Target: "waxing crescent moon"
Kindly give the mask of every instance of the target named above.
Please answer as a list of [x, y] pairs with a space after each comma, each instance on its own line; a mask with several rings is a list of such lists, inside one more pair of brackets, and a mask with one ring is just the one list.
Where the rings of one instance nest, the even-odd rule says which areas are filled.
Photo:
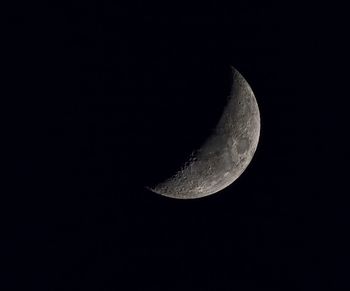
[[201, 147], [193, 152], [186, 163], [172, 176], [154, 186], [147, 186], [146, 188], [158, 194], [173, 198], [182, 199], [191, 199], [204, 197], [218, 192], [225, 188], [235, 181], [244, 171], [251, 161], [256, 150], [259, 139], [260, 131], [260, 115], [258, 105], [253, 92], [250, 86], [241, 74], [232, 66], [232, 88], [222, 114], [212, 134], [204, 143]]

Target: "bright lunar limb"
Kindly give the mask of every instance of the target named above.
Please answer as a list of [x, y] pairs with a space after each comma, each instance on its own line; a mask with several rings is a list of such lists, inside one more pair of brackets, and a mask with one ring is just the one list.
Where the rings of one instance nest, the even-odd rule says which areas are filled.
[[253, 92], [250, 86], [240, 73], [232, 66], [232, 76], [233, 80], [232, 87], [228, 100], [220, 119], [213, 133], [199, 149], [195, 150], [181, 169], [172, 176], [154, 186], [147, 186], [146, 188], [154, 192], [168, 197], [180, 199], [190, 199], [199, 198], [213, 194], [225, 188], [235, 181], [244, 171], [251, 161], [256, 150], [260, 133], [260, 115], [258, 105]]

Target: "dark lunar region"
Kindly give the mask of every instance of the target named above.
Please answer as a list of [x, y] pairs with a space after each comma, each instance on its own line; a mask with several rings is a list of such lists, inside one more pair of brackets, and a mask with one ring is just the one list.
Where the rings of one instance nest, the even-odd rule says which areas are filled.
[[[185, 64], [181, 63], [167, 68], [165, 75], [162, 71], [146, 70], [140, 72], [145, 76], [151, 74], [157, 81], [157, 88], [141, 88], [143, 95], [138, 106], [142, 106], [142, 111], [139, 130], [143, 131], [142, 136], [145, 138], [134, 142], [140, 147], [135, 153], [139, 155], [137, 159], [142, 169], [140, 180], [144, 183], [149, 182], [154, 183], [162, 181], [181, 166], [187, 160], [193, 149], [198, 148], [211, 133], [222, 114], [230, 89], [231, 80], [230, 75], [230, 66], [210, 64], [198, 65]], [[152, 171], [148, 168], [152, 164]], [[166, 79], [160, 75], [164, 74]]]

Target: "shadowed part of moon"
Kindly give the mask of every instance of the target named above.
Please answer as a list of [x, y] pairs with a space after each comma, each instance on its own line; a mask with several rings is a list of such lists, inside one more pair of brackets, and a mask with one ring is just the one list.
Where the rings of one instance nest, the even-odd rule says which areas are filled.
[[252, 159], [257, 147], [260, 131], [260, 115], [257, 103], [252, 90], [249, 85], [243, 77], [236, 69], [232, 67], [233, 84], [228, 100], [220, 119], [213, 133], [204, 143], [201, 147], [193, 152], [186, 163], [171, 177], [153, 187], [145, 187], [154, 192], [168, 197], [182, 199], [192, 199], [207, 196], [217, 192], [223, 189], [235, 181], [244, 171]]

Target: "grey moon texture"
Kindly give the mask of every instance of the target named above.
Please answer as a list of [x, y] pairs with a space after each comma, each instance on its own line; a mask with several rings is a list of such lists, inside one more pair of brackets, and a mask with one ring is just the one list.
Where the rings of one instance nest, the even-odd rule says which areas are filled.
[[193, 152], [186, 163], [172, 176], [153, 187], [145, 187], [154, 192], [168, 197], [180, 199], [192, 199], [199, 198], [213, 194], [225, 188], [235, 181], [245, 170], [251, 161], [256, 150], [258, 144], [260, 132], [260, 115], [258, 105], [253, 92], [250, 86], [241, 74], [232, 66], [232, 88], [222, 114], [212, 134], [204, 143], [201, 147]]

